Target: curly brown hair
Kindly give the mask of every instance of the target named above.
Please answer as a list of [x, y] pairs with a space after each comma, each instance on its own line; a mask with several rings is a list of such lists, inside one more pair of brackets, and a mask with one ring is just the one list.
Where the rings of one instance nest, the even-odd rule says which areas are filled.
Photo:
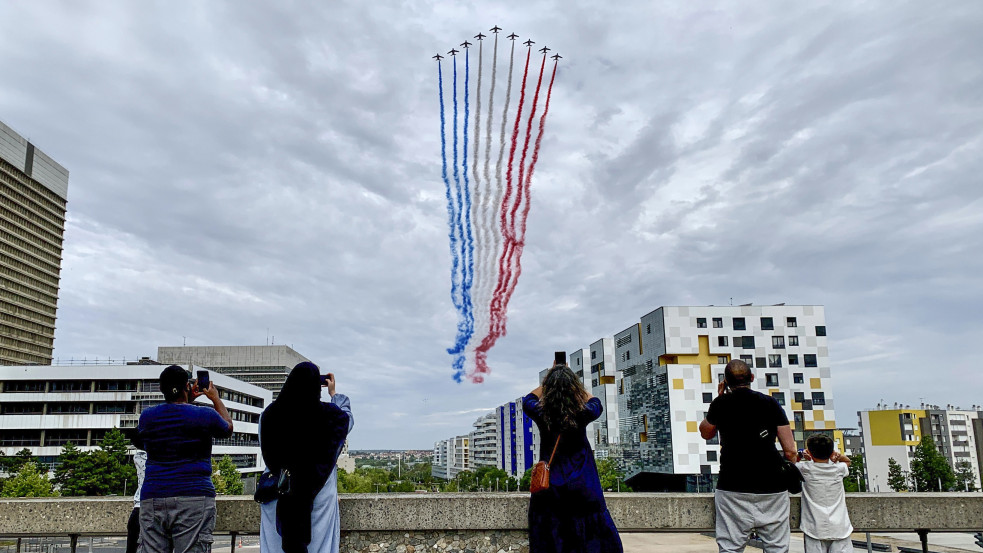
[[582, 383], [571, 369], [565, 365], [556, 365], [549, 370], [544, 380], [542, 386], [543, 391], [540, 403], [543, 413], [543, 417], [549, 430], [559, 432], [577, 427], [576, 417], [583, 409], [589, 396]]

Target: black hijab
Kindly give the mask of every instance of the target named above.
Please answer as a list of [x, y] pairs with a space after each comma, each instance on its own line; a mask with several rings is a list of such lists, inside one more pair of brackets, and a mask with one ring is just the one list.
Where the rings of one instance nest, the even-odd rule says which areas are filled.
[[260, 436], [262, 453], [268, 469], [276, 475], [285, 467], [291, 474], [291, 494], [279, 500], [277, 506], [277, 523], [285, 553], [305, 553], [311, 538], [311, 513], [314, 499], [331, 474], [348, 433], [349, 417], [336, 404], [321, 402], [320, 371], [314, 363], [302, 362], [292, 369], [278, 397], [264, 412], [261, 418]]

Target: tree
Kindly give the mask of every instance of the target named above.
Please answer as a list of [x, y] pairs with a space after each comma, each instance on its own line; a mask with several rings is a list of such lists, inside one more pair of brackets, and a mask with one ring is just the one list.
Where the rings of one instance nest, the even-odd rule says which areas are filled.
[[237, 468], [231, 458], [226, 454], [215, 464], [212, 475], [212, 480], [216, 490], [216, 493], [228, 495], [241, 495], [244, 490], [244, 486]]
[[954, 491], [968, 491], [970, 492], [977, 491], [975, 481], [976, 483], [976, 475], [973, 470], [971, 464], [967, 461], [960, 461], [957, 465], [955, 473], [955, 484], [953, 488]]
[[597, 465], [598, 473], [600, 480], [602, 490], [612, 490], [617, 491], [619, 487], [621, 492], [632, 491], [624, 482], [624, 475], [618, 468], [615, 459], [608, 458], [600, 461]]
[[933, 439], [928, 436], [924, 436], [916, 447], [911, 465], [918, 491], [946, 491], [952, 489], [955, 483], [955, 477], [952, 469], [947, 460], [938, 450]]
[[107, 432], [98, 449], [89, 452], [81, 451], [72, 443], [65, 444], [59, 457], [60, 465], [55, 471], [54, 480], [63, 496], [88, 496], [121, 495], [134, 491], [137, 483], [136, 469], [127, 460], [128, 441], [120, 431], [115, 428]]
[[906, 476], [902, 470], [901, 466], [893, 457], [888, 459], [888, 471], [887, 482], [889, 487], [895, 492], [908, 491], [908, 484]]
[[864, 472], [865, 472], [864, 460], [862, 454], [856, 454], [850, 457], [851, 462], [849, 468], [849, 472], [848, 476], [844, 478], [844, 489], [848, 492], [856, 492], [867, 491]]
[[4, 484], [2, 494], [5, 497], [50, 497], [55, 495], [52, 484], [48, 479], [46, 475], [40, 472], [38, 465], [33, 462], [26, 462], [21, 465], [16, 475], [8, 479]]

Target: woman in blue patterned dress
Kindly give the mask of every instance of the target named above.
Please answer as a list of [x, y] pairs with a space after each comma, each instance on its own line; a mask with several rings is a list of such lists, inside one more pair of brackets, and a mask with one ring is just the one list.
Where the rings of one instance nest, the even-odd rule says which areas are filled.
[[599, 399], [590, 395], [570, 368], [565, 365], [555, 365], [547, 374], [542, 385], [523, 398], [523, 410], [539, 427], [541, 438], [540, 460], [548, 461], [555, 446], [556, 452], [550, 468], [550, 487], [531, 496], [529, 512], [530, 553], [545, 553], [550, 552], [619, 553], [623, 551], [620, 537], [606, 506], [593, 454], [586, 435], [586, 426], [602, 414], [603, 409]]

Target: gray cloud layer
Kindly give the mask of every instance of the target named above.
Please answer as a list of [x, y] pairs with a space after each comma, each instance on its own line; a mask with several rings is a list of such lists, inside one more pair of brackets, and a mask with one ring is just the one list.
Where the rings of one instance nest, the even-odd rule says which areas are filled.
[[[0, 19], [8, 23], [0, 49], [0, 117], [71, 170], [69, 216], [55, 356], [152, 356], [159, 344], [263, 344], [267, 332], [339, 374], [340, 386], [352, 394], [358, 420], [352, 447], [429, 447], [435, 439], [467, 430], [477, 412], [529, 391], [554, 349], [573, 349], [620, 330], [659, 305], [790, 302], [826, 305], [840, 426], [854, 425], [855, 410], [886, 401], [978, 404], [983, 384], [975, 342], [981, 334], [983, 251], [983, 95], [983, 4], [967, 1], [934, 6], [911, 2], [875, 2], [847, 7], [760, 3], [735, 9], [625, 1], [612, 6], [584, 2], [484, 3], [480, 8], [432, 1], [401, 5], [266, 3], [4, 2]], [[563, 54], [535, 181], [522, 279], [513, 298], [508, 335], [490, 355], [494, 373], [482, 386], [452, 384], [447, 354], [454, 332], [439, 144], [435, 70], [430, 56], [496, 24]]]

